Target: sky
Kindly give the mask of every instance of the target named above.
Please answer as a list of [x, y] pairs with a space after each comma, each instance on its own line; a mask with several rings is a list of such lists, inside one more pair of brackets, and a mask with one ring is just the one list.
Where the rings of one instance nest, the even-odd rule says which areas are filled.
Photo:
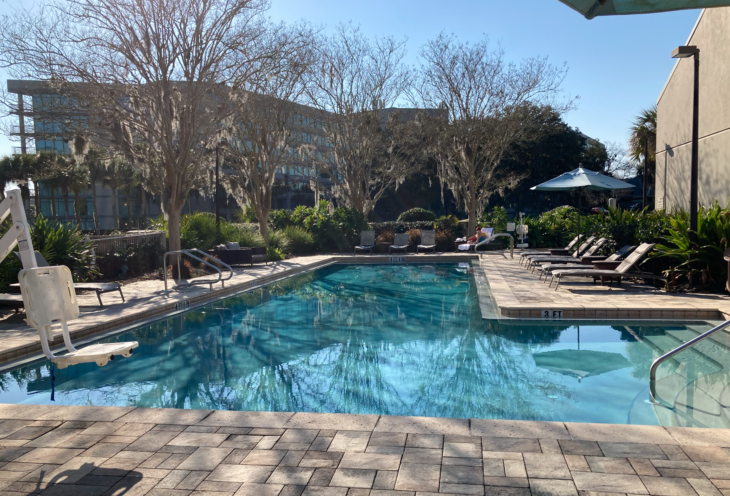
[[[589, 21], [557, 0], [271, 0], [270, 18], [275, 21], [292, 22], [306, 20], [329, 31], [339, 23], [352, 22], [370, 36], [394, 36], [407, 39], [408, 54], [406, 60], [409, 65], [417, 66], [419, 48], [428, 40], [443, 32], [456, 35], [462, 41], [476, 41], [487, 35], [491, 43], [502, 45], [507, 59], [517, 62], [527, 57], [546, 56], [555, 64], [567, 64], [569, 71], [562, 87], [568, 95], [579, 97], [577, 108], [565, 116], [566, 122], [584, 133], [605, 143], [614, 142], [626, 145], [631, 121], [643, 109], [655, 103], [674, 65], [670, 53], [675, 47], [685, 44], [699, 15], [699, 10], [632, 16], [602, 17]], [[14, 7], [29, 3], [33, 0], [0, 0], [0, 15], [12, 14]], [[12, 144], [6, 136], [0, 136], [0, 155], [10, 154]], [[7, 74], [0, 69], [0, 84], [6, 85]]]

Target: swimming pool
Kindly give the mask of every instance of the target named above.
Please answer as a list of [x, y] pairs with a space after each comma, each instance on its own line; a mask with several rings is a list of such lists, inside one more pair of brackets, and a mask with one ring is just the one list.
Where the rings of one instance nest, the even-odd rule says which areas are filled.
[[[410, 265], [333, 265], [297, 276], [113, 336], [105, 341], [140, 341], [132, 358], [115, 360], [102, 368], [90, 363], [55, 371], [55, 402], [51, 402], [50, 364], [43, 359], [0, 375], [0, 403], [99, 405], [235, 410], [357, 413], [469, 418], [489, 418], [647, 424], [662, 424], [649, 400], [649, 367], [654, 358], [677, 345], [682, 337], [711, 328], [707, 323], [665, 325], [654, 323], [543, 322], [482, 320], [473, 275], [465, 264]], [[696, 371], [712, 374], [722, 371], [724, 365], [705, 353], [689, 359]], [[663, 377], [685, 365], [668, 362], [659, 372]]]

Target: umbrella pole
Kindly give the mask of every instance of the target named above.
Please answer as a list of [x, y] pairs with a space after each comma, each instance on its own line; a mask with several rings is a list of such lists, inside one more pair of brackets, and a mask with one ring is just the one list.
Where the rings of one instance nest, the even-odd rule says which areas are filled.
[[[580, 187], [578, 190], [578, 209], [577, 213], [578, 217], [577, 224], [578, 231], [577, 234], [579, 237], [581, 234], [580, 225], [581, 215], [580, 211], [581, 205], [582, 190]], [[580, 248], [580, 244], [578, 244], [579, 249]]]

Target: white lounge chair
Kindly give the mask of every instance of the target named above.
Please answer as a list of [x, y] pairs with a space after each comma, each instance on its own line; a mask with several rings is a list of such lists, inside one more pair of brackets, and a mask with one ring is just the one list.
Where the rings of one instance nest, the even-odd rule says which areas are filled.
[[494, 233], [494, 228], [482, 228], [481, 230], [486, 236], [486, 238], [480, 242], [473, 244], [466, 243], [464, 244], [460, 244], [457, 248], [461, 251], [471, 251], [472, 249], [476, 252], [478, 249], [478, 247], [487, 245], [491, 240]]
[[[532, 251], [527, 251], [521, 254], [519, 263], [522, 264], [525, 260], [527, 258], [531, 256], [549, 256], [552, 254], [551, 251], [542, 251], [538, 252]], [[575, 237], [564, 249], [564, 250], [568, 252], [573, 249], [579, 240], [583, 238], [582, 234]]]

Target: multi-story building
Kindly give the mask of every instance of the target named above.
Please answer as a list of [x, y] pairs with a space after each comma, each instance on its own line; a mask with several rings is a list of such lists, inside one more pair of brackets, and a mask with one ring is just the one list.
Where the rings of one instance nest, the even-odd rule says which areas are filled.
[[[708, 205], [717, 199], [723, 207], [730, 199], [730, 119], [730, 85], [727, 80], [730, 73], [730, 6], [703, 10], [686, 44], [699, 47], [700, 53], [699, 93], [699, 183], [698, 191], [700, 204]], [[670, 211], [677, 208], [689, 211], [692, 140], [694, 62], [692, 57], [678, 60], [658, 100], [655, 199], [656, 208]], [[670, 51], [673, 47], [667, 47], [667, 58]]]

